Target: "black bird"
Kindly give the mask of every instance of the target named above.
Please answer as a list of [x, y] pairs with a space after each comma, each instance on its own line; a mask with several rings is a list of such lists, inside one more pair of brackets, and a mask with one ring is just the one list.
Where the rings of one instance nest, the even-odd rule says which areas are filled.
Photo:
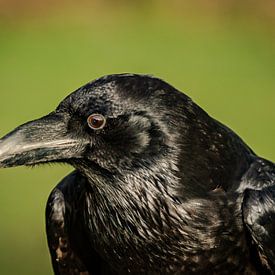
[[48, 242], [55, 274], [250, 274], [273, 274], [275, 269], [275, 167], [273, 163], [257, 156], [234, 132], [212, 118], [188, 97], [160, 79], [144, 75], [123, 74], [106, 76], [89, 83], [77, 90], [62, 101], [55, 111], [46, 116], [20, 126], [0, 140], [0, 168], [21, 165], [33, 165], [51, 162], [63, 162], [71, 165], [76, 169], [58, 184], [51, 193], [46, 207], [46, 222]]

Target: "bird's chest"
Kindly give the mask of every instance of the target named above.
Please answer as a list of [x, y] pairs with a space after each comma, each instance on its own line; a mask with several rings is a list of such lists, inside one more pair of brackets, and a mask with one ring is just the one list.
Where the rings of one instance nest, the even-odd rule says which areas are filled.
[[121, 240], [121, 243], [113, 239], [101, 238], [92, 241], [95, 248], [105, 260], [112, 269], [120, 274], [184, 274], [242, 274], [257, 274], [254, 268], [251, 264], [247, 252], [243, 252], [238, 247], [218, 248], [207, 251], [206, 250], [192, 251], [185, 250], [181, 245], [183, 245], [180, 241], [173, 243], [170, 239], [166, 238], [167, 242], [163, 239], [157, 239], [153, 242], [148, 242], [137, 241], [133, 243], [126, 239], [121, 236], [117, 235]]
[[253, 269], [248, 263], [248, 256], [244, 235], [232, 227], [225, 228], [222, 224], [212, 232], [211, 226], [207, 226], [201, 225], [196, 227], [193, 223], [187, 224], [179, 220], [167, 222], [162, 221], [162, 224], [153, 217], [142, 217], [129, 212], [124, 215], [119, 214], [114, 210], [105, 206], [104, 210], [99, 208], [94, 208], [89, 213], [89, 225], [91, 246], [103, 257], [111, 268], [120, 274], [125, 274], [129, 273], [136, 274], [179, 274], [183, 273], [188, 274], [200, 273], [211, 274], [245, 274], [247, 268], [250, 270], [248, 274], [253, 274]]

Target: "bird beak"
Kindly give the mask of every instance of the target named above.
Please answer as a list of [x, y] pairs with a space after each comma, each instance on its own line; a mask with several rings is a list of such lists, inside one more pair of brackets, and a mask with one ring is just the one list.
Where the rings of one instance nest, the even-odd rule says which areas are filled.
[[51, 113], [51, 114], [36, 120], [29, 122], [18, 127], [13, 131], [0, 139], [0, 167], [8, 167], [24, 165], [30, 165], [54, 161], [64, 161], [70, 158], [79, 158], [84, 149], [83, 142], [79, 141], [77, 138], [70, 135], [67, 130], [67, 124], [64, 116], [56, 113]]

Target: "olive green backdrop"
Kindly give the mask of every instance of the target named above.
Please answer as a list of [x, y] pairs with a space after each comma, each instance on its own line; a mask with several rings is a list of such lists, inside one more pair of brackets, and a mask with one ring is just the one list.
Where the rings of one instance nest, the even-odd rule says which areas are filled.
[[[43, 4], [33, 1], [20, 2], [15, 0], [0, 2], [0, 130], [1, 136], [20, 124], [48, 113], [69, 93], [89, 81], [105, 74], [127, 72], [153, 74], [164, 79], [190, 96], [211, 115], [233, 129], [260, 155], [275, 161], [275, 107], [275, 22], [273, 17], [275, 10], [270, 1], [254, 6], [253, 0], [239, 6], [237, 1], [220, 2], [202, 1], [195, 7], [191, 1], [102, 1], [81, 2], [81, 4], [61, 1], [58, 6], [52, 1], [47, 1]], [[47, 248], [45, 234], [44, 209], [48, 194], [58, 181], [70, 171], [71, 167], [46, 165], [35, 168], [16, 168], [0, 170], [0, 274], [52, 274]]]

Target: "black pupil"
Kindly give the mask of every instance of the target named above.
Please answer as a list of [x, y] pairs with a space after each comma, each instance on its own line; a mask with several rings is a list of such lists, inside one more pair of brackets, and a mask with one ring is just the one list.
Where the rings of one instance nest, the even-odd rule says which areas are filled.
[[92, 125], [97, 127], [100, 126], [101, 122], [101, 120], [97, 118], [93, 118], [92, 121]]

